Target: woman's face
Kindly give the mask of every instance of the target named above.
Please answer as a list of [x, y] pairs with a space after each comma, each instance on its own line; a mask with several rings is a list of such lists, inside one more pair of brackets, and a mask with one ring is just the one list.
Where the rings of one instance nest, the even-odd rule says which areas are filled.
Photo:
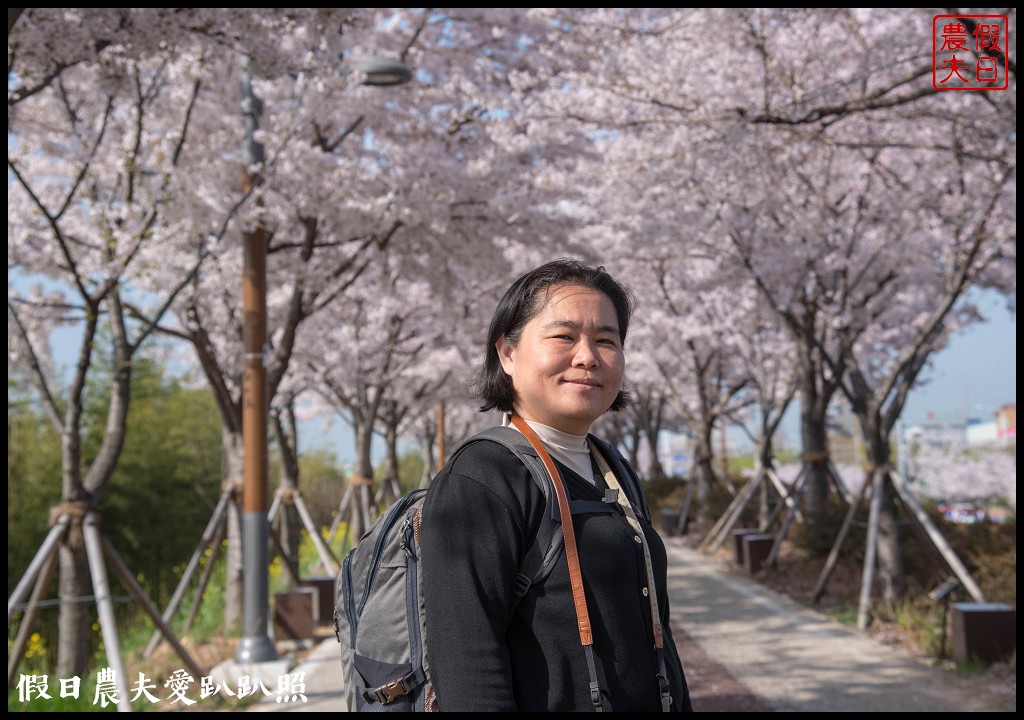
[[511, 346], [503, 336], [496, 344], [502, 367], [511, 378], [515, 395], [515, 408], [525, 420], [538, 422], [575, 435], [585, 435], [594, 421], [611, 407], [620, 390], [625, 367], [625, 361], [614, 304], [605, 294], [587, 287], [571, 285], [548, 289], [546, 305], [525, 326], [516, 347]]

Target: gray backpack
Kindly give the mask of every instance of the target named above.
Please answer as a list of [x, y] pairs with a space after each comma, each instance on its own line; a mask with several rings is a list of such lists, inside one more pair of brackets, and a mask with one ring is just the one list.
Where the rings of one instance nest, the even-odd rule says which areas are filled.
[[[437, 709], [429, 679], [424, 606], [422, 602], [419, 567], [419, 527], [422, 505], [428, 490], [420, 488], [407, 493], [378, 517], [346, 556], [336, 581], [335, 632], [341, 647], [342, 670], [349, 711], [429, 711]], [[515, 604], [536, 584], [544, 581], [563, 554], [564, 541], [551, 480], [541, 458], [523, 435], [511, 427], [490, 427], [463, 443], [448, 462], [448, 466], [471, 444], [483, 441], [498, 442], [511, 450], [530, 468], [532, 478], [542, 491], [548, 506], [545, 517], [519, 571]], [[615, 448], [591, 436], [613, 468], [632, 504], [649, 519], [649, 512], [637, 477]], [[579, 512], [593, 511], [582, 502]]]

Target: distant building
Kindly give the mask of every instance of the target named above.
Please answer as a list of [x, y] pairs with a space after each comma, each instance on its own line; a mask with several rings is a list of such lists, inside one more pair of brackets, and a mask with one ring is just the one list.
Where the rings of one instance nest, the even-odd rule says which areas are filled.
[[1015, 444], [1016, 434], [1016, 407], [1015, 402], [1005, 404], [996, 411], [995, 419], [997, 442], [1004, 445]]
[[963, 442], [965, 434], [966, 425], [934, 422], [928, 422], [906, 426], [904, 436], [908, 443], [926, 446], [943, 447]]
[[908, 443], [942, 447], [964, 442], [971, 447], [1016, 445], [1015, 403], [1008, 403], [1001, 406], [996, 412], [992, 421], [985, 421], [975, 418], [969, 418], [963, 423], [947, 423], [929, 422], [906, 426], [904, 437]]
[[993, 445], [997, 443], [997, 429], [995, 421], [983, 422], [976, 419], [969, 419], [964, 430], [966, 441], [968, 446], [982, 446]]
[[693, 440], [685, 435], [664, 431], [659, 439], [659, 459], [664, 470], [669, 476], [678, 477], [688, 477], [691, 471], [693, 463]]
[[861, 427], [856, 417], [847, 406], [832, 413], [826, 422], [828, 449], [832, 462], [841, 465], [860, 465], [863, 461], [863, 439]]

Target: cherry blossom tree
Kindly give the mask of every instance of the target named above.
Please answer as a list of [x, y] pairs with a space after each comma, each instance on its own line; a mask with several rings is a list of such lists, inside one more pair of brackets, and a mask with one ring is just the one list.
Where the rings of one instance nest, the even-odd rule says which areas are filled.
[[[943, 345], [948, 334], [975, 314], [964, 292], [970, 286], [1014, 287], [1014, 244], [1012, 104], [949, 97], [930, 89], [930, 75], [912, 66], [901, 84], [887, 85], [879, 79], [893, 69], [873, 66], [868, 58], [866, 82], [881, 83], [872, 97], [855, 96], [858, 87], [836, 84], [833, 97], [796, 97], [797, 84], [772, 86], [773, 109], [741, 114], [769, 132], [758, 132], [760, 148], [774, 148], [762, 164], [767, 189], [753, 209], [732, 201], [730, 236], [737, 253], [770, 304], [778, 310], [799, 343], [804, 371], [822, 391], [818, 398], [840, 389], [859, 419], [865, 435], [869, 466], [885, 471], [889, 462], [889, 435], [928, 358]], [[883, 483], [878, 565], [889, 597], [900, 595], [904, 584], [897, 522], [889, 487]], [[876, 23], [860, 17], [852, 27], [870, 29], [866, 42], [882, 43]], [[810, 59], [778, 52], [771, 60], [796, 69]], [[772, 141], [780, 124], [797, 128], [784, 144]], [[915, 27], [923, 27], [926, 18], [914, 14]], [[778, 243], [775, 256], [767, 243]]]
[[[576, 172], [589, 179], [586, 186], [591, 205], [576, 212], [579, 242], [614, 275], [628, 283], [636, 293], [638, 310], [629, 335], [628, 372], [645, 386], [658, 388], [658, 392], [694, 437], [695, 455], [694, 475], [699, 529], [711, 521], [708, 501], [713, 483], [720, 481], [713, 468], [713, 429], [749, 401], [741, 367], [731, 361], [736, 352], [735, 339], [748, 324], [743, 313], [749, 313], [755, 299], [747, 282], [701, 243], [701, 226], [710, 222], [701, 218], [688, 185], [695, 182], [690, 172], [678, 170], [690, 160], [689, 149], [666, 153], [664, 144], [652, 144], [647, 136], [622, 132], [595, 139], [596, 156], [579, 161]], [[608, 421], [626, 427], [618, 417]], [[639, 433], [640, 422], [632, 432]]]
[[[328, 342], [303, 344], [302, 359], [307, 373], [311, 374], [328, 404], [343, 409], [355, 433], [356, 458], [354, 468], [355, 483], [369, 485], [373, 479], [372, 439], [391, 386], [418, 361], [427, 346], [433, 344], [430, 296], [426, 283], [407, 280], [388, 272], [382, 264], [365, 276], [357, 297], [353, 291], [346, 303], [336, 305], [305, 327], [305, 332], [328, 337]], [[351, 529], [354, 537], [359, 537], [365, 528], [358, 526]]]
[[409, 431], [421, 449], [424, 459], [424, 474], [420, 486], [428, 486], [439, 468], [448, 460], [462, 442], [487, 426], [499, 421], [492, 415], [483, 415], [479, 410], [479, 403], [472, 398], [469, 391], [469, 375], [461, 379], [450, 378], [448, 383], [441, 393], [443, 404], [438, 406], [437, 412], [423, 412]]
[[[889, 436], [911, 388], [926, 380], [929, 360], [955, 329], [980, 319], [969, 298], [974, 286], [1015, 293], [1015, 37], [1010, 39], [1010, 91], [942, 93], [931, 85], [931, 17], [929, 9], [422, 8], [249, 10], [159, 8], [155, 9], [29, 9], [9, 35], [9, 273], [41, 284], [9, 283], [9, 367], [29, 362], [55, 423], [65, 433], [65, 500], [99, 495], [118, 452], [133, 355], [155, 329], [184, 340], [217, 397], [224, 429], [225, 483], [236, 482], [241, 470], [241, 322], [236, 291], [243, 264], [237, 234], [259, 228], [268, 240], [268, 396], [281, 413], [281, 444], [296, 444], [288, 420], [293, 398], [319, 391], [357, 427], [360, 476], [372, 476], [371, 434], [429, 436], [437, 399], [452, 399], [451, 418], [472, 405], [455, 399], [450, 383], [472, 372], [494, 303], [516, 275], [558, 255], [575, 255], [601, 263], [636, 289], [640, 308], [630, 333], [629, 378], [639, 399], [632, 413], [607, 421], [654, 448], [663, 402], [689, 425], [697, 443], [699, 507], [713, 482], [711, 430], [752, 402], [761, 402], [762, 455], [785, 406], [785, 368], [798, 370], [804, 459], [813, 473], [806, 498], [813, 517], [825, 502], [826, 417], [840, 393], [860, 419], [872, 467], [887, 467]], [[92, 357], [93, 338], [106, 325], [115, 338], [119, 379], [103, 464], [79, 477], [77, 401]], [[237, 87], [238, 55], [250, 57], [266, 162], [245, 169], [261, 179], [247, 193], [238, 190], [242, 134]], [[359, 84], [366, 78], [338, 60], [371, 55], [397, 57], [416, 71], [415, 82], [386, 92]], [[59, 323], [87, 329], [73, 379], [62, 383], [44, 344]], [[901, 566], [895, 508], [886, 496], [881, 560], [888, 586], [898, 590]]]
[[[626, 387], [630, 403], [620, 412], [607, 414], [601, 417], [595, 430], [604, 436], [608, 441], [625, 448], [629, 461], [638, 471], [650, 477], [661, 477], [666, 474], [658, 456], [660, 431], [667, 428], [666, 418], [671, 412], [660, 382], [648, 383], [633, 379], [632, 373]], [[640, 461], [640, 450], [644, 442], [651, 458], [645, 473]]]
[[717, 266], [692, 256], [684, 258], [678, 256], [649, 270], [650, 288], [655, 292], [649, 305], [660, 304], [644, 313], [644, 323], [636, 328], [636, 337], [644, 352], [634, 363], [642, 365], [648, 363], [657, 369], [668, 403], [685, 422], [693, 434], [695, 459], [693, 480], [696, 484], [697, 514], [697, 533], [704, 532], [712, 520], [709, 499], [713, 483], [727, 481], [717, 476], [713, 468], [713, 432], [716, 425], [725, 422], [750, 400], [742, 364], [731, 362], [736, 353], [736, 330], [751, 307], [720, 281]]
[[[269, 397], [272, 401], [286, 374], [300, 323], [323, 308], [344, 299], [345, 289], [402, 230], [424, 241], [404, 247], [413, 262], [417, 256], [457, 258], [456, 250], [474, 252], [463, 240], [492, 233], [512, 253], [520, 236], [539, 232], [528, 211], [498, 210], [494, 198], [479, 192], [485, 179], [524, 165], [519, 156], [494, 157], [484, 125], [489, 108], [480, 103], [487, 85], [501, 76], [502, 54], [474, 77], [458, 68], [469, 52], [481, 50], [475, 33], [494, 34], [488, 20], [468, 14], [460, 18], [413, 12], [403, 20], [392, 12], [296, 11], [265, 18], [257, 13], [232, 21], [212, 13], [169, 12], [189, 37], [199, 36], [206, 42], [196, 122], [203, 125], [204, 163], [197, 165], [196, 192], [188, 198], [227, 229], [264, 228], [268, 244]], [[223, 243], [215, 261], [189, 285], [175, 315], [161, 324], [161, 331], [188, 341], [217, 397], [224, 428], [225, 486], [238, 486], [241, 475], [241, 322], [234, 288], [241, 273], [240, 247]], [[351, 55], [387, 53], [400, 56], [433, 78], [403, 108], [375, 99], [337, 59], [341, 51]], [[258, 138], [269, 150], [266, 164], [256, 169], [261, 181], [244, 197], [233, 194], [242, 124], [233, 103], [238, 54], [251, 58], [256, 94], [263, 102]], [[240, 615], [241, 563], [236, 514], [231, 514], [227, 624], [234, 625]], [[160, 14], [118, 16], [126, 30], [117, 39], [134, 38], [134, 25], [158, 26], [167, 19]], [[502, 204], [515, 207], [533, 186], [523, 182], [521, 190], [508, 186]], [[522, 52], [512, 37], [488, 43]], [[487, 224], [497, 220], [505, 227], [496, 234]], [[182, 198], [181, 213], [195, 214]], [[59, 61], [72, 66], [78, 57]], [[431, 52], [420, 51], [430, 41]]]
[[[752, 309], [749, 333], [742, 333], [738, 341], [739, 350], [735, 359], [746, 367], [749, 387], [753, 396], [753, 404], [733, 418], [757, 447], [757, 460], [764, 468], [772, 468], [774, 464], [773, 440], [783, 418], [795, 396], [797, 383], [791, 342], [784, 329], [777, 322], [777, 318], [767, 309], [759, 306]], [[743, 417], [753, 418], [751, 423], [742, 422]]]
[[[387, 182], [381, 177], [374, 148], [359, 144], [366, 136], [357, 132], [376, 105], [368, 100], [373, 90], [359, 86], [336, 57], [337, 48], [322, 40], [332, 22], [339, 30], [348, 26], [348, 16], [337, 17], [314, 16], [309, 26], [281, 29], [296, 34], [289, 63], [269, 64], [247, 45], [238, 47], [254, 60], [256, 95], [264, 104], [258, 136], [268, 150], [267, 162], [256, 170], [261, 181], [239, 198], [236, 229], [261, 228], [267, 244], [268, 325], [267, 392], [271, 404], [285, 379], [300, 324], [310, 316], [338, 299], [402, 225], [387, 204]], [[238, 279], [242, 276], [242, 247], [238, 244], [225, 245], [217, 258], [181, 299], [175, 321], [162, 324], [161, 331], [188, 342], [215, 395], [222, 418], [225, 486], [236, 488], [235, 499], [239, 501], [243, 466], [241, 345], [243, 319], [239, 311]], [[242, 123], [229, 104], [210, 114], [232, 117], [229, 131], [219, 138], [219, 173], [208, 177], [218, 186], [206, 195], [217, 205], [236, 181], [227, 180], [239, 167], [231, 152], [241, 146]], [[226, 624], [231, 628], [241, 616], [242, 567], [239, 516], [229, 513]], [[220, 73], [209, 79], [215, 97], [232, 102], [239, 53], [231, 52], [223, 56]], [[351, 194], [343, 201], [338, 200], [340, 190]], [[333, 117], [326, 114], [326, 106], [336, 107]], [[278, 435], [279, 442], [288, 442], [289, 434]], [[297, 464], [283, 466], [297, 471]]]
[[[767, 473], [775, 471], [776, 462], [773, 442], [777, 431], [796, 394], [797, 375], [790, 338], [771, 310], [756, 304], [748, 316], [747, 332], [739, 334], [737, 342], [738, 350], [734, 360], [745, 367], [752, 404], [742, 409], [731, 418], [753, 442], [757, 453], [755, 478], [772, 480]], [[762, 482], [759, 495], [760, 527], [766, 527], [769, 516], [769, 483]]]
[[[41, 395], [55, 408], [60, 385], [41, 371], [50, 364], [44, 346], [54, 322], [77, 323], [85, 328], [76, 374], [68, 389], [67, 418], [61, 422], [67, 437], [65, 496], [69, 502], [99, 497], [122, 440], [132, 355], [158, 324], [188, 335], [208, 371], [214, 364], [216, 344], [231, 345], [230, 323], [238, 311], [225, 301], [219, 328], [197, 325], [195, 291], [232, 268], [225, 236], [245, 204], [250, 224], [269, 203], [249, 202], [235, 191], [242, 124], [234, 103], [237, 53], [246, 52], [257, 71], [269, 77], [288, 76], [313, 58], [336, 58], [341, 30], [357, 28], [348, 11], [297, 10], [271, 13], [192, 9], [119, 10], [34, 9], [23, 15], [9, 40], [9, 132], [9, 170], [16, 182], [10, 200], [9, 266], [27, 277], [54, 277], [82, 299], [76, 304], [59, 291], [34, 291], [35, 300], [9, 284], [9, 316], [19, 332], [23, 353], [37, 368]], [[104, 450], [91, 475], [78, 479], [80, 398], [98, 324], [109, 317], [118, 363]], [[60, 668], [79, 671], [84, 660], [83, 606], [62, 609]], [[81, 596], [83, 555], [61, 572], [74, 586], [63, 595]], [[219, 399], [230, 399], [233, 379], [225, 372], [207, 372]], [[168, 315], [168, 305], [179, 295], [185, 296], [184, 319]], [[275, 338], [286, 356], [293, 331], [285, 330]], [[214, 251], [219, 259], [198, 274], [199, 265]], [[298, 293], [281, 314], [305, 310], [295, 298]], [[138, 336], [130, 339], [130, 322], [137, 322]], [[223, 303], [229, 291], [218, 289]]]
[[[330, 332], [319, 328], [304, 337], [312, 358], [304, 367], [313, 373], [313, 384], [320, 384], [328, 364], [333, 375], [330, 390], [321, 389], [357, 427], [357, 477], [372, 477], [371, 436], [379, 430], [380, 409], [389, 407], [390, 421], [382, 432], [395, 438], [411, 397], [426, 406], [438, 398], [426, 395], [442, 377], [411, 374], [414, 366], [466, 367], [486, 329], [486, 317], [515, 273], [550, 254], [545, 243], [565, 237], [565, 213], [557, 204], [564, 193], [550, 194], [550, 189], [563, 178], [543, 163], [558, 141], [547, 138], [538, 143], [512, 121], [506, 75], [531, 54], [523, 39], [529, 19], [512, 10], [434, 9], [419, 16], [413, 10], [407, 26], [414, 29], [399, 55], [419, 72], [408, 103], [390, 103], [388, 121], [375, 128], [370, 143], [387, 186], [379, 192], [401, 225], [386, 252], [388, 269], [374, 268], [392, 278], [365, 295], [354, 292], [332, 319]], [[353, 341], [362, 348], [377, 334], [384, 345], [398, 342], [413, 330], [427, 338], [429, 353], [417, 349], [397, 366], [354, 369], [360, 365], [337, 354]], [[393, 324], [373, 322], [385, 316], [367, 311], [380, 296], [394, 298]], [[406, 288], [412, 296], [396, 295], [388, 285]], [[430, 312], [442, 314], [451, 322], [433, 322]], [[356, 323], [356, 328], [338, 329], [343, 323]], [[443, 356], [454, 348], [459, 358]], [[392, 345], [393, 353], [406, 352]], [[442, 353], [434, 345], [448, 346]], [[360, 334], [355, 340], [345, 332]]]
[[[490, 33], [491, 26], [474, 17], [460, 18], [413, 12], [374, 22], [361, 17], [357, 25], [386, 31], [363, 39], [346, 25], [352, 56], [387, 53], [418, 69], [418, 82], [390, 92], [401, 104], [375, 88], [359, 86], [331, 56], [331, 44], [296, 56], [287, 72], [264, 70], [254, 80], [255, 93], [262, 101], [259, 137], [268, 150], [267, 162], [259, 169], [260, 183], [251, 191], [239, 219], [243, 227], [261, 226], [268, 232], [268, 320], [269, 324], [268, 391], [271, 403], [283, 382], [304, 386], [305, 379], [286, 380], [301, 323], [333, 304], [346, 303], [348, 288], [395, 243], [403, 249], [397, 261], [414, 268], [429, 261], [440, 269], [430, 271], [456, 279], [447, 286], [472, 291], [476, 282], [458, 263], [463, 255], [491, 257], [494, 242], [505, 242], [508, 253], [543, 228], [547, 216], [518, 208], [533, 186], [522, 182], [523, 191], [498, 178], [531, 169], [515, 154], [497, 155], [489, 134], [486, 99], [491, 84], [500, 81], [501, 52], [478, 74], [462, 70], [468, 48], [515, 46], [511, 38], [480, 44], [476, 32]], [[226, 484], [238, 484], [241, 467], [241, 372], [238, 348], [242, 327], [231, 288], [242, 258], [232, 247], [182, 304], [183, 324], [165, 330], [190, 341], [218, 398], [225, 427]], [[330, 335], [304, 335], [313, 354]], [[233, 562], [230, 586], [240, 591], [240, 562]]]
[[[699, 30], [706, 20], [696, 11], [588, 9], [535, 11], [551, 20], [558, 50], [543, 48], [548, 64], [542, 71], [515, 76], [528, 115], [539, 128], [555, 134], [573, 131], [592, 142], [593, 161], [577, 163], [577, 182], [585, 183], [590, 203], [578, 212], [578, 236], [613, 273], [628, 279], [637, 291], [642, 311], [636, 320], [630, 364], [647, 378], [655, 375], [673, 410], [683, 417], [695, 437], [699, 524], [706, 524], [707, 500], [714, 479], [711, 436], [715, 423], [743, 404], [744, 379], [734, 371], [728, 337], [736, 331], [734, 280], [726, 278], [714, 257], [699, 246], [700, 232], [711, 224], [702, 196], [714, 194], [714, 187], [700, 189], [704, 165], [724, 159], [724, 145], [700, 145], [703, 140], [722, 141], [690, 114], [697, 105], [696, 73], [683, 71], [687, 57], [699, 57], [711, 41]], [[673, 47], [686, 48], [686, 54], [670, 52]]]
[[908, 481], [911, 487], [927, 497], [952, 501], [1007, 500], [1015, 509], [1016, 468], [1016, 455], [1003, 448], [986, 447], [980, 448], [968, 448], [962, 439], [955, 442], [939, 444], [927, 442], [921, 443], [912, 449], [907, 463]]
[[[112, 474], [124, 440], [132, 361], [172, 302], [196, 276], [203, 261], [223, 237], [223, 231], [205, 213], [181, 214], [178, 199], [192, 179], [186, 140], [195, 134], [193, 112], [199, 100], [197, 81], [189, 66], [202, 64], [201, 49], [186, 47], [139, 59], [114, 52], [64, 67], [30, 94], [18, 95], [27, 86], [16, 81], [9, 91], [13, 104], [9, 118], [9, 270], [17, 279], [9, 284], [10, 363], [26, 363], [32, 368], [38, 396], [63, 440], [62, 509], [77, 518], [95, 509]], [[88, 462], [81, 456], [82, 399], [100, 333], [111, 341], [113, 363], [109, 410], [101, 452]], [[69, 674], [82, 672], [86, 659], [87, 606], [65, 602], [60, 611], [59, 671]], [[90, 595], [82, 542], [71, 542], [60, 551], [61, 597]], [[77, 357], [71, 369], [61, 367], [50, 345], [54, 328], [72, 326], [79, 332]], [[18, 40], [8, 56], [12, 74], [27, 81], [34, 77], [30, 69], [21, 70]], [[131, 305], [146, 307], [146, 320], [133, 320]], [[173, 88], [164, 81], [169, 75], [181, 79]]]
[[[943, 327], [912, 351], [894, 388], [916, 382], [915, 363], [941, 345], [941, 335], [971, 313], [962, 303], [950, 314], [968, 284], [1004, 281], [1015, 253], [1005, 242], [1013, 148], [1013, 93], [940, 93], [931, 86], [931, 12], [926, 10], [666, 10], [590, 9], [536, 11], [552, 18], [561, 40], [548, 73], [523, 74], [519, 86], [537, 122], [550, 117], [589, 133], [636, 139], [637, 153], [605, 158], [619, 187], [645, 189], [643, 210], [634, 210], [633, 236], [658, 233], [656, 217], [686, 228], [707, 251], [747, 269], [766, 302], [780, 313], [796, 342], [803, 379], [800, 390], [805, 457], [824, 463], [824, 417], [833, 395], [866, 386], [850, 366], [855, 345], [870, 338], [874, 364], [901, 355], [907, 347], [880, 329], [906, 327], [893, 308], [921, 288], [920, 277], [910, 271], [924, 258], [954, 259], [961, 269], [919, 291], [937, 317], [931, 328]], [[692, 57], [715, 58], [717, 93], [705, 93], [706, 76], [693, 70]], [[916, 244], [937, 225], [954, 220], [943, 244]], [[821, 507], [825, 485], [822, 471], [810, 494], [811, 505]], [[718, 43], [722, 27], [731, 29], [731, 43]], [[930, 180], [950, 178], [937, 193]], [[986, 250], [973, 246], [968, 238], [985, 239]], [[969, 207], [976, 217], [972, 226], [963, 211]], [[885, 407], [897, 415], [903, 400]], [[675, 167], [674, 180], [663, 168]], [[820, 68], [836, 69], [824, 77]]]

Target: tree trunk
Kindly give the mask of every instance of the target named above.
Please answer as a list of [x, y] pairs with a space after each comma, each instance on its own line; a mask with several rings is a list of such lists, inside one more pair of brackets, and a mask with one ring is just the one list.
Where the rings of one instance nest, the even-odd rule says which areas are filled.
[[625, 445], [624, 438], [625, 438], [623, 420], [619, 417], [608, 417], [608, 421], [601, 427], [604, 434], [604, 440], [613, 446], [621, 448]]
[[[60, 602], [58, 621], [57, 666], [63, 677], [81, 676], [86, 672], [91, 653], [89, 641], [96, 603], [85, 545], [82, 524], [85, 513], [95, 509], [116, 467], [126, 436], [132, 373], [131, 356], [125, 334], [124, 318], [117, 291], [111, 294], [108, 314], [113, 354], [113, 364], [109, 387], [109, 400], [101, 445], [83, 477], [82, 436], [83, 395], [93, 353], [96, 324], [94, 319], [87, 323], [75, 377], [68, 395], [61, 431], [62, 453], [62, 497], [64, 504], [76, 507], [64, 546], [59, 551], [60, 576], [58, 583]], [[92, 602], [80, 602], [79, 598], [94, 598]]]
[[665, 477], [667, 476], [663, 466], [660, 461], [659, 452], [659, 428], [646, 427], [644, 433], [650, 450], [651, 460], [649, 471], [650, 477]]
[[869, 466], [877, 468], [884, 478], [877, 551], [877, 563], [878, 579], [886, 602], [892, 603], [903, 599], [907, 591], [907, 587], [902, 548], [900, 538], [897, 507], [895, 501], [895, 491], [889, 478], [888, 464], [890, 459], [890, 454], [888, 438], [875, 421], [862, 422]]
[[400, 480], [399, 467], [399, 459], [397, 447], [398, 440], [397, 429], [393, 424], [388, 423], [385, 436], [386, 456], [386, 465], [385, 482], [390, 478], [394, 478], [397, 483]]
[[[278, 512], [280, 513], [280, 540], [284, 556], [283, 560], [291, 569], [294, 577], [300, 577], [300, 565], [299, 561], [302, 525], [297, 508], [292, 502], [282, 502]], [[280, 485], [285, 497], [298, 490], [298, 478], [289, 462], [281, 462]]]
[[801, 416], [802, 462], [806, 472], [801, 498], [801, 503], [806, 522], [804, 547], [814, 554], [827, 554], [834, 537], [834, 529], [827, 520], [827, 508], [829, 493], [828, 466], [828, 445], [826, 421], [828, 401], [819, 390], [816, 381], [816, 372], [801, 373]]
[[243, 581], [243, 567], [241, 521], [241, 504], [242, 500], [244, 459], [242, 433], [223, 428], [222, 433], [223, 464], [222, 475], [224, 482], [234, 489], [233, 497], [227, 513], [225, 602], [224, 615], [225, 631], [229, 633], [241, 628], [242, 615]]
[[828, 450], [826, 420], [827, 402], [818, 396], [814, 377], [804, 376], [801, 393], [801, 418], [802, 460], [809, 474], [805, 483], [802, 499], [805, 512], [809, 517], [821, 516], [827, 503], [828, 493]]
[[91, 598], [94, 594], [90, 578], [82, 528], [82, 517], [75, 517], [70, 524], [66, 541], [59, 549], [59, 574], [58, 587], [61, 600], [58, 617], [57, 676], [70, 678], [84, 674], [91, 654], [89, 639], [93, 634], [89, 630], [94, 620], [95, 606], [93, 602], [74, 602], [75, 598]]
[[435, 444], [436, 440], [435, 433], [431, 432], [429, 436], [419, 436], [419, 443], [423, 460], [423, 468], [420, 481], [420, 487], [427, 487], [433, 478], [434, 474], [435, 465], [437, 461], [435, 455]]
[[[371, 490], [371, 485], [374, 473], [372, 463], [372, 423], [361, 423], [355, 428], [356, 442], [356, 456], [354, 468], [358, 485], [356, 489], [358, 496], [355, 500], [358, 511], [353, 513], [352, 538], [360, 538], [366, 530], [361, 510], [364, 503], [372, 503]], [[371, 520], [374, 513], [372, 506], [370, 510]]]
[[629, 460], [631, 465], [638, 473], [642, 472], [639, 461], [639, 456], [640, 444], [642, 433], [639, 427], [635, 423], [628, 429], [628, 442]]
[[702, 423], [692, 426], [694, 433], [694, 479], [696, 483], [696, 498], [697, 502], [695, 530], [698, 538], [702, 538], [706, 530], [710, 528], [715, 520], [713, 511], [710, 506], [713, 486], [716, 480], [713, 468], [712, 435], [713, 425], [709, 423]]
[[[275, 413], [272, 418], [275, 437], [280, 451], [281, 462], [280, 473], [280, 485], [282, 500], [289, 498], [299, 489], [299, 468], [297, 454], [297, 441], [294, 416], [288, 409], [282, 412], [289, 422], [287, 428], [281, 413]], [[290, 576], [300, 578], [300, 550], [302, 525], [297, 507], [289, 500], [281, 503], [278, 511], [280, 518], [280, 541], [283, 554], [283, 560], [291, 570]]]
[[[93, 597], [82, 527], [83, 515], [73, 516], [65, 543], [59, 548], [59, 576], [58, 583], [60, 602], [58, 615], [57, 664], [56, 670], [61, 677], [81, 676], [85, 671], [90, 654], [88, 639], [95, 611], [92, 603], [76, 602], [69, 599]], [[89, 499], [82, 486], [80, 469], [81, 455], [78, 431], [70, 432], [65, 429], [61, 434], [63, 500], [89, 508]], [[64, 421], [76, 427], [80, 419], [80, 404], [73, 401]]]
[[[770, 479], [766, 476], [762, 479], [759, 491], [758, 529], [767, 530], [768, 520], [771, 513], [770, 501], [771, 495], [770, 488], [772, 484]], [[770, 436], [766, 436], [761, 439], [758, 450], [758, 455], [761, 472], [766, 473], [774, 470], [773, 449]]]

